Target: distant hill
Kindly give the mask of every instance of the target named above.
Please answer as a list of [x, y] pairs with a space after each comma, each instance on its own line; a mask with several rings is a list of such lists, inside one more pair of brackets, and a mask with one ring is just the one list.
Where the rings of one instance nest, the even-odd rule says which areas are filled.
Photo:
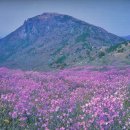
[[123, 37], [123, 38], [130, 41], [130, 35], [126, 36]]
[[0, 66], [5, 66], [11, 68], [17, 68], [25, 70], [49, 70], [58, 68], [62, 68], [69, 67], [77, 65], [90, 64], [95, 62], [93, 61], [97, 61], [99, 54], [102, 49], [117, 45], [125, 41], [124, 39], [120, 37], [110, 33], [100, 27], [95, 26], [67, 15], [58, 14], [54, 13], [44, 13], [44, 14], [36, 16], [25, 21], [23, 25], [13, 32], [4, 38], [0, 39]]

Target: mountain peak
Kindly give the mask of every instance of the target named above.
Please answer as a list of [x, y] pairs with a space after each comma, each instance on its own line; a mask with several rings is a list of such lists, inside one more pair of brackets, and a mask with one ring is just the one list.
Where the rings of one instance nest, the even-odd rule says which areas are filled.
[[52, 18], [58, 17], [61, 18], [65, 17], [72, 18], [72, 16], [66, 15], [65, 14], [53, 13], [46, 12], [41, 14], [28, 19], [29, 20], [33, 19], [46, 20]]
[[35, 16], [38, 17], [49, 17], [62, 16], [68, 16], [68, 15], [56, 13], [45, 12], [45, 13], [40, 14], [42, 15]]
[[[49, 18], [56, 17], [56, 16], [63, 16], [64, 15], [58, 14], [58, 13], [49, 13], [47, 12], [36, 16], [32, 18], [37, 18], [41, 20], [49, 19]], [[31, 19], [33, 19], [31, 18]]]

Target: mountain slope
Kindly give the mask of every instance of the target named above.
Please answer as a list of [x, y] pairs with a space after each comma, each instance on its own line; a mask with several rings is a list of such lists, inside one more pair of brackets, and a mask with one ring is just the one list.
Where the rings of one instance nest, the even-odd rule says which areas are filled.
[[[31, 18], [24, 22], [24, 24], [6, 37], [0, 40], [0, 66], [5, 66], [11, 68], [18, 68], [26, 70], [49, 70], [55, 68], [62, 68], [71, 66], [79, 64], [89, 64], [93, 58], [94, 55], [98, 53], [96, 52], [103, 47], [109, 47], [125, 41], [124, 39], [117, 36], [113, 34], [109, 33], [103, 29], [79, 20], [67, 15], [64, 15], [52, 13], [45, 13], [32, 18]], [[86, 61], [82, 63], [82, 61]]]
[[90, 63], [97, 65], [95, 64], [100, 65], [112, 65], [119, 66], [130, 65], [130, 42], [123, 42], [125, 43], [121, 43], [107, 48], [102, 48], [100, 49], [95, 57], [96, 57], [95, 60], [94, 60]]

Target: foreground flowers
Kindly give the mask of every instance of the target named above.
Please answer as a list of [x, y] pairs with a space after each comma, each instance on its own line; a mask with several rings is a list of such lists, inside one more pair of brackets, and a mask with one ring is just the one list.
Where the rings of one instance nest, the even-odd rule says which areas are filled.
[[104, 130], [114, 129], [119, 130], [125, 129], [125, 130], [129, 129], [130, 115], [129, 109], [130, 109], [129, 97], [130, 81], [130, 68], [128, 67], [121, 68], [107, 67], [77, 67], [79, 68], [68, 69], [56, 72], [46, 72], [41, 73], [37, 72], [25, 72], [18, 70], [17, 71], [4, 68], [0, 68], [0, 129], [10, 129], [15, 130], [22, 129], [49, 130], [86, 130], [90, 129], [99, 130], [99, 129]]

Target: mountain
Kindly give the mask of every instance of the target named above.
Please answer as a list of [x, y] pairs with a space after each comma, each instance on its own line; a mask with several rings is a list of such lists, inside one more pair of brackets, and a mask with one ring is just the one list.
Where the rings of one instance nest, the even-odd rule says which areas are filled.
[[130, 35], [126, 36], [123, 37], [123, 38], [130, 41]]
[[19, 68], [25, 70], [48, 70], [52, 69], [70, 67], [76, 65], [92, 64], [90, 63], [94, 61], [100, 50], [104, 48], [108, 48], [112, 46], [118, 45], [120, 43], [125, 41], [124, 39], [108, 32], [100, 27], [95, 26], [67, 15], [65, 15], [54, 13], [44, 13], [41, 15], [36, 16], [25, 21], [23, 25], [7, 36], [1, 39], [0, 40], [0, 66], [5, 66], [11, 68]]

